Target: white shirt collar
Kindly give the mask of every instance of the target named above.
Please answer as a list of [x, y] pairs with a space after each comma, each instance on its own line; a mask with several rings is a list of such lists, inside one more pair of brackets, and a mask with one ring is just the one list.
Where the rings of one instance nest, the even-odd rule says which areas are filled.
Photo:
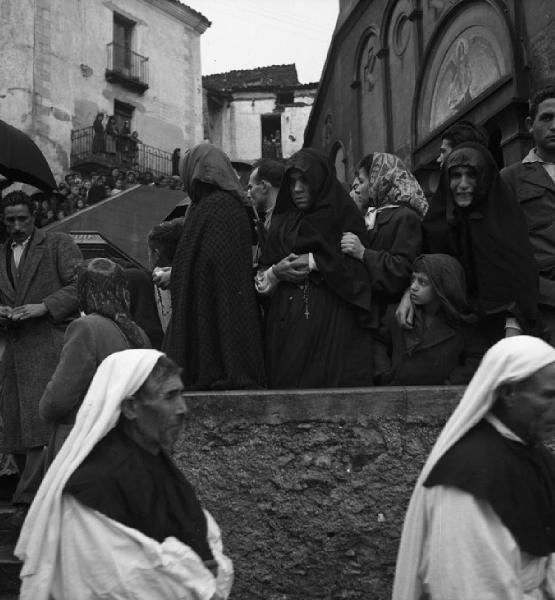
[[31, 235], [29, 235], [24, 241], [20, 242], [12, 241], [11, 244], [11, 249], [13, 249], [18, 246], [20, 246], [24, 248], [28, 243], [31, 237]]
[[537, 162], [543, 164], [551, 165], [555, 163], [543, 160], [537, 153], [537, 151], [535, 147], [530, 150], [528, 154], [523, 158], [522, 163], [533, 163]]

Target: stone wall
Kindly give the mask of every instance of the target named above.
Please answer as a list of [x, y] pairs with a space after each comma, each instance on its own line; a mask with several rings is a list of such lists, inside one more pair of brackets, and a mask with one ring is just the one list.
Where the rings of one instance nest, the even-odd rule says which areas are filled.
[[382, 600], [390, 597], [399, 535], [414, 482], [432, 445], [463, 391], [459, 388], [384, 388], [355, 390], [199, 394], [189, 397], [190, 420], [176, 450], [176, 461], [197, 490], [204, 506], [211, 511], [222, 528], [225, 547], [235, 563], [236, 577], [232, 600], [330, 600], [349, 599]]

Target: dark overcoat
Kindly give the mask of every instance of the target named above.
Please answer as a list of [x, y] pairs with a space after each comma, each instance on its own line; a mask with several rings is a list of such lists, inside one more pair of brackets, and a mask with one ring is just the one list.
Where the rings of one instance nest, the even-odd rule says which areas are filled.
[[555, 308], [555, 184], [542, 165], [538, 162], [528, 163], [519, 162], [509, 166], [501, 171], [501, 177], [514, 191], [526, 217], [529, 235], [539, 273], [539, 304]]
[[376, 343], [375, 358], [377, 374], [382, 384], [399, 385], [462, 385], [468, 383], [479, 365], [486, 348], [486, 342], [477, 332], [473, 325], [463, 324], [452, 326], [439, 313], [428, 328], [419, 336], [416, 332], [402, 329], [395, 317], [396, 305], [389, 306], [380, 332], [380, 341], [386, 346], [388, 357], [384, 354], [380, 344]]
[[422, 252], [423, 238], [420, 218], [414, 210], [405, 206], [384, 208], [377, 216], [374, 229], [368, 232], [366, 240], [362, 240], [366, 248], [364, 252], [363, 260], [370, 277], [372, 292], [372, 302], [371, 313], [372, 325], [377, 329], [388, 305], [400, 300], [402, 295], [410, 283], [413, 263]]
[[0, 373], [3, 383], [1, 410], [4, 428], [0, 451], [11, 452], [20, 452], [27, 448], [45, 445], [49, 436], [46, 424], [39, 418], [38, 407], [41, 396], [56, 367], [63, 344], [65, 328], [72, 319], [78, 316], [78, 303], [74, 275], [76, 266], [82, 259], [82, 254], [70, 236], [63, 233], [47, 233], [35, 228], [20, 266], [20, 278], [12, 285], [8, 272], [9, 256], [9, 239], [0, 249], [0, 304], [13, 307], [44, 302], [48, 310], [47, 316], [12, 324], [7, 330], [7, 344]]

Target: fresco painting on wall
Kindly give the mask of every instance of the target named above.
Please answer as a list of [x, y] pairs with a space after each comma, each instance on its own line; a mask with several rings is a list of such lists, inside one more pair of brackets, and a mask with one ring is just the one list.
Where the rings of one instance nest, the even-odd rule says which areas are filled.
[[455, 115], [466, 105], [510, 72], [501, 47], [498, 41], [489, 30], [481, 26], [472, 26], [457, 36], [450, 46], [439, 68], [432, 97], [429, 125], [429, 131], [433, 131], [437, 127]]

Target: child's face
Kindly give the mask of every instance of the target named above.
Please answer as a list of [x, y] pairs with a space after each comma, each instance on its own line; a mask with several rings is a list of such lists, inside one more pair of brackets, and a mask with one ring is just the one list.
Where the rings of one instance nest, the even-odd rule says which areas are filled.
[[427, 274], [423, 272], [413, 272], [410, 288], [410, 298], [413, 304], [422, 306], [429, 304], [435, 300], [436, 300], [436, 295], [432, 285]]

